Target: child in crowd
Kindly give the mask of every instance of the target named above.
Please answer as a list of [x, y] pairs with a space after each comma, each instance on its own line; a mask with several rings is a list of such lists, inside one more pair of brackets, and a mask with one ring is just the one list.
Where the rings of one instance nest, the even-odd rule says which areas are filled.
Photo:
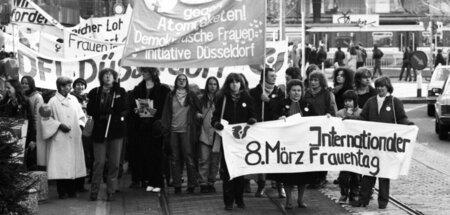
[[[339, 199], [339, 204], [345, 204], [348, 199], [350, 204], [356, 201], [356, 197], [358, 196], [358, 191], [360, 179], [361, 178], [360, 174], [355, 173], [347, 171], [341, 171], [339, 174], [338, 180], [341, 191], [341, 196]], [[336, 116], [342, 118], [355, 118], [360, 116], [361, 110], [358, 106], [358, 96], [354, 90], [348, 90], [343, 93], [344, 107], [337, 112]]]

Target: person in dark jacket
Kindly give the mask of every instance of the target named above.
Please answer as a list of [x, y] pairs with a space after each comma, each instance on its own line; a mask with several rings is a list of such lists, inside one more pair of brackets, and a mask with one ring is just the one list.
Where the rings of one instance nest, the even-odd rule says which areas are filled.
[[381, 58], [383, 57], [384, 53], [379, 49], [377, 45], [374, 45], [373, 54], [372, 58], [374, 59], [375, 63], [375, 65], [373, 71], [373, 76], [376, 77], [377, 71], [381, 77], [383, 74], [381, 68]]
[[179, 74], [175, 80], [173, 91], [168, 94], [165, 101], [161, 120], [162, 124], [165, 144], [171, 149], [171, 163], [173, 184], [176, 194], [181, 193], [181, 187], [182, 183], [181, 179], [182, 169], [181, 159], [184, 159], [187, 168], [188, 184], [187, 193], [193, 193], [195, 188], [197, 185], [197, 172], [196, 163], [194, 159], [196, 146], [199, 138], [199, 128], [202, 117], [200, 102], [196, 94], [190, 90], [187, 76], [183, 74]]
[[333, 71], [333, 85], [334, 83], [333, 94], [334, 92], [336, 102], [337, 110], [344, 108], [344, 100], [343, 96], [344, 92], [348, 90], [353, 89], [353, 74], [354, 72], [347, 68], [341, 67], [338, 68]]
[[446, 65], [446, 61], [445, 60], [442, 53], [442, 49], [438, 49], [437, 52], [436, 59], [434, 64], [434, 68], [436, 68], [439, 64], [444, 65]]
[[[399, 99], [392, 96], [393, 88], [389, 78], [384, 76], [379, 78], [375, 81], [375, 85], [377, 92], [377, 96], [370, 98], [364, 106], [362, 111], [358, 119], [367, 121], [388, 123], [397, 124], [413, 125], [412, 121], [409, 121], [402, 103]], [[368, 205], [371, 197], [372, 190], [376, 181], [376, 177], [364, 175], [361, 182], [361, 190], [359, 196], [359, 200], [354, 203], [353, 206], [360, 207], [364, 207]], [[379, 186], [378, 203], [379, 209], [385, 209], [388, 203], [389, 199], [390, 180], [386, 178], [378, 178]]]
[[164, 184], [162, 173], [162, 148], [163, 144], [161, 128], [161, 119], [166, 98], [171, 89], [168, 86], [160, 83], [159, 74], [159, 69], [152, 67], [139, 67], [138, 69], [141, 74], [143, 79], [133, 90], [130, 96], [130, 108], [132, 113], [130, 117], [133, 117], [133, 123], [130, 129], [130, 136], [138, 137], [140, 138], [134, 138], [132, 150], [134, 152], [130, 162], [132, 167], [133, 179], [131, 187], [145, 186], [147, 192], [160, 192]]
[[[326, 115], [328, 114], [332, 116], [336, 116], [337, 109], [334, 94], [328, 89], [328, 85], [324, 73], [317, 71], [315, 71], [310, 74], [308, 79], [309, 81], [309, 87], [306, 91], [305, 96], [305, 101], [309, 103], [317, 116]], [[315, 183], [309, 185], [308, 188], [314, 189], [319, 188], [323, 186], [327, 183], [326, 179], [327, 173], [326, 171], [321, 171], [318, 175], [317, 179]]]
[[[238, 73], [230, 73], [227, 77], [215, 104], [216, 109], [213, 114], [211, 125], [218, 130], [223, 130], [224, 127], [221, 123], [221, 119], [227, 120], [229, 124], [243, 123], [247, 122], [247, 124], [252, 125], [257, 122], [257, 116], [254, 108], [254, 104], [253, 100], [250, 96], [244, 89], [244, 82]], [[225, 210], [232, 210], [235, 202], [239, 208], [245, 208], [245, 204], [243, 199], [244, 187], [244, 176], [237, 177], [231, 180], [229, 174], [227, 165], [225, 161], [225, 157], [223, 153], [223, 149], [221, 149], [222, 153], [220, 172], [221, 177], [223, 181], [223, 197], [225, 205]]]
[[412, 53], [409, 47], [404, 47], [403, 59], [403, 63], [401, 69], [401, 71], [399, 77], [399, 81], [401, 81], [403, 76], [403, 74], [406, 68], [406, 72], [405, 81], [407, 81], [409, 76], [409, 80], [411, 80], [410, 74], [411, 70], [411, 65], [410, 60]]
[[[250, 90], [250, 94], [254, 101], [255, 106], [255, 110], [257, 114], [259, 122], [265, 121], [269, 121], [274, 120], [271, 113], [273, 112], [272, 107], [274, 106], [270, 103], [275, 103], [282, 100], [284, 97], [284, 93], [275, 85], [276, 81], [276, 74], [274, 70], [270, 68], [265, 68], [261, 73], [260, 83], [254, 88]], [[265, 174], [257, 174], [257, 181], [258, 187], [254, 197], [262, 197], [264, 193], [265, 184], [266, 182], [265, 178]], [[282, 195], [282, 188], [280, 184], [278, 186], [279, 194]], [[264, 107], [264, 115], [263, 112], [263, 105]], [[263, 85], [263, 80], [265, 82]]]
[[341, 49], [341, 47], [337, 47], [337, 51], [335, 53], [334, 57], [334, 61], [336, 64], [337, 62], [339, 66], [345, 66], [344, 62], [345, 58], [345, 54]]
[[127, 112], [126, 91], [118, 85], [118, 74], [114, 69], [107, 68], [100, 71], [99, 76], [100, 86], [91, 90], [88, 95], [87, 114], [93, 117], [94, 125], [92, 135], [94, 160], [90, 199], [92, 201], [96, 201], [97, 199], [103, 174], [105, 162], [108, 168], [106, 179], [107, 179], [107, 201], [113, 201], [117, 186], [117, 178], [119, 173], [119, 169], [124, 133], [124, 117]]
[[324, 46], [322, 45], [321, 45], [318, 51], [317, 56], [317, 64], [321, 69], [322, 67], [322, 63], [326, 63], [325, 62], [327, 59], [327, 53]]
[[6, 95], [0, 102], [0, 117], [26, 118], [29, 113], [29, 108], [28, 103], [24, 94], [23, 94], [21, 85], [19, 81], [15, 79], [10, 79], [5, 82]]
[[376, 90], [371, 85], [371, 78], [372, 76], [369, 70], [370, 69], [368, 69], [364, 67], [360, 67], [355, 74], [355, 91], [358, 96], [358, 107], [362, 109], [364, 105], [368, 99], [376, 95]]
[[[302, 116], [312, 116], [316, 115], [313, 108], [303, 99], [304, 89], [305, 89], [303, 84], [300, 80], [294, 79], [287, 83], [288, 98], [278, 101], [275, 105], [272, 118], [277, 119], [283, 118], [297, 114], [299, 114]], [[298, 207], [303, 208], [307, 207], [303, 199], [303, 195], [307, 184], [314, 183], [317, 177], [315, 172], [303, 172], [301, 173], [290, 173], [270, 174], [269, 177], [281, 182], [285, 185], [286, 195], [286, 202], [285, 209], [293, 209], [292, 200], [292, 191], [295, 185], [297, 186], [298, 192], [298, 196], [297, 201]], [[299, 144], [305, 144], [300, 141]]]

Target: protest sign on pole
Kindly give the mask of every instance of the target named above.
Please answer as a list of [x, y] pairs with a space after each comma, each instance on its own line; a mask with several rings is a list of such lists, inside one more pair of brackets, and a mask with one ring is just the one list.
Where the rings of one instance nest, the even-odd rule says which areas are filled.
[[310, 117], [302, 117], [298, 114], [286, 119], [259, 123], [252, 125], [243, 124], [227, 125], [221, 133], [223, 140], [225, 158], [231, 178], [249, 174], [264, 173], [285, 173], [319, 171], [348, 171], [376, 177], [396, 179], [401, 175], [407, 175], [419, 127], [402, 125], [350, 120], [343, 120], [339, 118], [322, 116]]
[[123, 58], [120, 64], [130, 66], [176, 67], [181, 68], [216, 67], [239, 65], [263, 64], [264, 60], [265, 32], [265, 1], [255, 0], [238, 1], [234, 0], [217, 0], [198, 3], [189, 1], [181, 2], [175, 1], [171, 4], [167, 3], [157, 4], [158, 1], [136, 1], [129, 28]]

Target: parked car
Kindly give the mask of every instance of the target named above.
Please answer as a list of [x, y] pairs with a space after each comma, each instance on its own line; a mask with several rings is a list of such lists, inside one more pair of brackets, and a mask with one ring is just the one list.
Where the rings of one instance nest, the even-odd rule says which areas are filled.
[[443, 87], [442, 93], [437, 97], [435, 104], [435, 130], [438, 135], [439, 135], [439, 139], [443, 140], [448, 138], [448, 134], [450, 126], [450, 78], [447, 78]]
[[435, 104], [437, 96], [442, 93], [442, 88], [444, 84], [445, 80], [446, 80], [450, 73], [450, 66], [438, 66], [434, 71], [427, 89], [427, 105], [428, 103], [427, 110], [428, 116], [434, 116], [435, 114]]

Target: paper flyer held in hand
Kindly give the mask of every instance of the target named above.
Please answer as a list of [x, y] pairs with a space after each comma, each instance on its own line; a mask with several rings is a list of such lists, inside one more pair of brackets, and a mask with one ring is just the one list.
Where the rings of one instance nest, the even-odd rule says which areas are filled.
[[154, 117], [154, 116], [155, 115], [150, 113], [150, 109], [153, 109], [153, 100], [147, 99], [136, 99], [135, 101], [138, 109], [139, 115], [141, 118], [145, 118]]

